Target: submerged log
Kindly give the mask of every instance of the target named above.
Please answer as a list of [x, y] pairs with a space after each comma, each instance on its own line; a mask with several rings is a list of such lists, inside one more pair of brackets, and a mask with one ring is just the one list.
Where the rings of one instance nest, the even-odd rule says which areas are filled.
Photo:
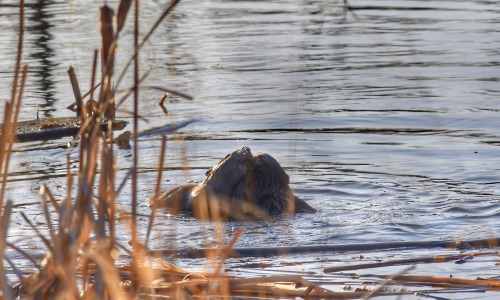
[[[25, 121], [18, 122], [15, 134], [15, 142], [24, 142], [42, 140], [56, 139], [68, 136], [73, 136], [77, 134], [81, 125], [79, 117], [62, 117], [58, 118], [48, 118]], [[129, 122], [116, 120], [112, 122], [112, 130], [123, 130], [128, 123]], [[103, 131], [108, 131], [108, 123], [104, 121], [101, 125]]]
[[[405, 248], [407, 249], [416, 248], [441, 248], [464, 249], [498, 248], [500, 245], [500, 238], [496, 238], [460, 241], [447, 240], [429, 241], [385, 242], [354, 244], [315, 245], [293, 246], [259, 247], [232, 248], [229, 252], [228, 257], [268, 257], [292, 254], [327, 252], [362, 251], [368, 251]], [[148, 251], [151, 256], [157, 256], [174, 255], [197, 258], [204, 257], [220, 252], [223, 249], [217, 248], [186, 248], [184, 249], [152, 250]]]

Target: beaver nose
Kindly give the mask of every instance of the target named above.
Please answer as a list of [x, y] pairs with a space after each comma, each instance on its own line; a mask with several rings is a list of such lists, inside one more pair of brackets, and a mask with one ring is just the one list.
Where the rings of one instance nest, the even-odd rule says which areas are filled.
[[246, 157], [252, 158], [252, 156], [250, 148], [246, 146], [242, 146], [244, 147], [240, 148], [239, 152]]

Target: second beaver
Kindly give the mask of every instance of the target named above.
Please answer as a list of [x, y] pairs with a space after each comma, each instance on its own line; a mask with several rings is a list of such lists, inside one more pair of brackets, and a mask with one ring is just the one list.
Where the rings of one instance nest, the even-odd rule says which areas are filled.
[[254, 156], [253, 161], [252, 175], [253, 179], [253, 195], [256, 206], [264, 210], [270, 215], [277, 215], [283, 213], [313, 213], [317, 211], [310, 206], [303, 200], [295, 196], [289, 185], [289, 177], [279, 163], [269, 154], [261, 152]]
[[200, 183], [185, 185], [167, 190], [148, 200], [146, 204], [156, 207], [169, 207], [175, 214], [181, 211], [186, 212], [192, 212], [197, 217], [202, 219], [211, 218], [257, 219], [265, 219], [272, 215], [277, 215], [283, 213], [313, 213], [317, 211], [295, 195], [289, 185], [289, 177], [277, 161], [267, 153], [259, 153], [253, 158], [249, 147], [243, 147], [227, 155], [206, 173], [207, 177]]

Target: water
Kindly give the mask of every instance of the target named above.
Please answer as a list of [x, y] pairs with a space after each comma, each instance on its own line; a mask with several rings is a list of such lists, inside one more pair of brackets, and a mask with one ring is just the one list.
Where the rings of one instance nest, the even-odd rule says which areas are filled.
[[[274, 156], [289, 173], [295, 193], [320, 211], [316, 214], [277, 218], [269, 222], [228, 224], [225, 229], [226, 239], [230, 239], [239, 225], [246, 229], [237, 246], [261, 246], [484, 238], [500, 235], [500, 202], [498, 148], [500, 141], [499, 129], [500, 61], [498, 19], [500, 4], [494, 1], [349, 1], [354, 9], [345, 14], [341, 1], [187, 1], [182, 2], [147, 43], [140, 56], [142, 72], [151, 70], [146, 85], [166, 87], [192, 95], [195, 101], [173, 98], [167, 105], [172, 114], [167, 118], [155, 103], [162, 93], [148, 88], [141, 91], [140, 113], [150, 121], [139, 124], [143, 128], [192, 118], [197, 120], [178, 132], [179, 141], [169, 141], [163, 189], [203, 179], [205, 171], [228, 153], [243, 145], [249, 146], [253, 152], [264, 151]], [[43, 116], [68, 116], [72, 113], [64, 109], [73, 99], [66, 71], [70, 63], [75, 67], [82, 86], [88, 89], [93, 49], [100, 47], [97, 26], [99, 1], [54, 2], [48, 1], [29, 1], [26, 13], [26, 29], [23, 62], [31, 66], [20, 120], [33, 118], [37, 102]], [[59, 198], [66, 196], [66, 139], [15, 145], [7, 196], [16, 203], [16, 214], [24, 210], [41, 224], [45, 221], [38, 204], [38, 187], [46, 183]], [[168, 245], [200, 247], [215, 239], [212, 225], [181, 217], [171, 218], [163, 211], [155, 225], [154, 247], [164, 248]], [[18, 9], [3, 1], [0, 12], [0, 89], [10, 91], [15, 55]], [[140, 167], [139, 200], [146, 200], [154, 190], [161, 138], [151, 137], [140, 140]], [[151, 26], [165, 6], [163, 1], [142, 1], [141, 32]], [[32, 245], [32, 233], [24, 222], [16, 221], [9, 230], [9, 239], [26, 246]], [[129, 23], [120, 43], [118, 70], [131, 53], [131, 27]], [[119, 180], [123, 179], [132, 162], [131, 150], [117, 150]], [[128, 183], [118, 200], [129, 211], [130, 187]], [[150, 209], [140, 207], [140, 226], [145, 229]], [[182, 171], [182, 152], [187, 154], [190, 171]], [[130, 78], [126, 78], [120, 89], [130, 87]], [[77, 153], [71, 153], [72, 164], [77, 160]], [[128, 119], [128, 115], [118, 112], [120, 118]], [[132, 108], [130, 100], [123, 107]]]

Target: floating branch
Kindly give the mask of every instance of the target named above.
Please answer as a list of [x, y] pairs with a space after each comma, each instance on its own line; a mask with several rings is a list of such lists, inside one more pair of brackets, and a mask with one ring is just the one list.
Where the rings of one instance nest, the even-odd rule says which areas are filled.
[[[59, 118], [35, 119], [36, 120], [18, 122], [16, 131], [15, 132], [15, 142], [22, 142], [42, 140], [58, 139], [67, 136], [75, 136], [79, 131], [81, 127], [81, 123], [79, 117], [63, 117]], [[112, 130], [123, 130], [129, 122], [124, 121], [116, 120], [112, 122]], [[101, 129], [104, 131], [108, 131], [108, 123], [104, 121], [101, 125]], [[6, 128], [2, 126], [2, 133]]]

